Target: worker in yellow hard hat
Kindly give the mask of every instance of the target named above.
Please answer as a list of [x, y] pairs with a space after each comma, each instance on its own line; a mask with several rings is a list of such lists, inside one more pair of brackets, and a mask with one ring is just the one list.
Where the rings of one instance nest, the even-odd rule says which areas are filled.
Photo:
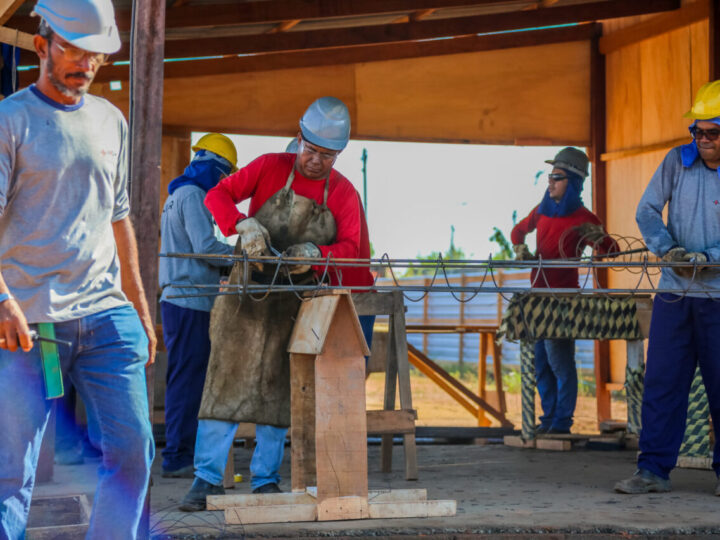
[[[694, 141], [670, 150], [654, 174], [638, 206], [636, 219], [648, 248], [664, 261], [688, 263], [687, 267], [664, 267], [658, 289], [675, 290], [678, 294], [658, 293], [654, 300], [648, 347], [637, 470], [634, 475], [616, 484], [615, 489], [622, 493], [666, 492], [671, 490], [669, 474], [675, 466], [685, 431], [689, 393], [696, 369], [699, 365], [707, 395], [715, 433], [713, 464], [716, 476], [720, 475], [720, 342], [716, 339], [719, 332], [720, 267], [707, 267], [706, 262], [720, 262], [720, 79], [701, 86], [691, 110], [685, 116], [694, 120], [689, 129]], [[720, 497], [720, 479], [713, 492]], [[663, 211], [667, 205], [667, 220], [663, 221]]]
[[[224, 266], [229, 269], [233, 261], [224, 259], [175, 258], [161, 257], [159, 264], [159, 280], [162, 291], [160, 304], [163, 324], [163, 335], [167, 353], [167, 384], [165, 398], [166, 447], [163, 451], [162, 477], [193, 477], [194, 448], [198, 422], [197, 418], [210, 353], [209, 324], [214, 298], [209, 296], [178, 298], [174, 296], [197, 292], [197, 289], [182, 287], [177, 284], [219, 283]], [[161, 221], [161, 252], [231, 255], [235, 247], [216, 239], [211, 215], [204, 203], [206, 193], [235, 168], [237, 157], [236, 147], [227, 136], [216, 133], [209, 133], [201, 138], [192, 148], [195, 152], [193, 159], [181, 175], [168, 185], [169, 195], [164, 205]]]

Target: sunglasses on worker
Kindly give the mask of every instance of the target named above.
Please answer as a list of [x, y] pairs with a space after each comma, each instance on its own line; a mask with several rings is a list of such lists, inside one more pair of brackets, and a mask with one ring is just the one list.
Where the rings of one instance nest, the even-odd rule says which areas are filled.
[[713, 141], [717, 140], [720, 135], [720, 129], [714, 129], [716, 128], [705, 130], [695, 126], [690, 128], [690, 132], [692, 136], [696, 140], [700, 140], [705, 137], [708, 141]]
[[549, 179], [550, 180], [554, 182], [558, 182], [569, 179], [566, 175], [559, 173], [551, 173], [547, 175]]

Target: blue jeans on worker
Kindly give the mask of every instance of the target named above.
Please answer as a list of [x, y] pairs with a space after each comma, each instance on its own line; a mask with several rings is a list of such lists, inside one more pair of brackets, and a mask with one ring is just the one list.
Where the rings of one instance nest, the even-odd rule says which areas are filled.
[[578, 382], [575, 360], [575, 342], [571, 339], [547, 339], [537, 341], [535, 347], [535, 358], [536, 382], [543, 412], [540, 418], [541, 429], [569, 430], [572, 425], [577, 398]]
[[[98, 470], [98, 480], [88, 532], [88, 538], [128, 540], [135, 539], [150, 475], [150, 465], [154, 456], [154, 447], [148, 409], [145, 370], [148, 354], [148, 340], [135, 310], [128, 305], [70, 321], [55, 324], [56, 338], [73, 342], [71, 347], [58, 346], [62, 370], [68, 374], [88, 409], [88, 420], [97, 424], [90, 431], [91, 436], [100, 437], [92, 442], [102, 450], [103, 458]], [[52, 401], [46, 400], [40, 352], [37, 342], [29, 353], [0, 351], [0, 538], [23, 539], [31, 500], [41, 443], [48, 422]]]
[[166, 446], [162, 453], [163, 459], [162, 468], [167, 471], [174, 471], [193, 464], [193, 460], [198, 421], [198, 415], [207, 369], [210, 350], [209, 327], [210, 313], [178, 306], [169, 302], [161, 302], [164, 341], [167, 352], [167, 361], [165, 409]]
[[[200, 419], [198, 427], [197, 440], [195, 450], [195, 476], [200, 478], [214, 485], [221, 485], [229, 453], [239, 423], [218, 420]], [[288, 429], [258, 424], [256, 428], [256, 445], [251, 461], [251, 488], [255, 489], [263, 485], [271, 483], [279, 484], [281, 480], [279, 472], [283, 457], [285, 439]]]
[[706, 391], [715, 433], [715, 443], [713, 455], [713, 470], [720, 475], [720, 339], [720, 299], [693, 297], [684, 297], [668, 294], [658, 294], [654, 300], [648, 348], [642, 407], [642, 428], [639, 441], [640, 451], [638, 466], [666, 479], [676, 464], [685, 431], [689, 394], [696, 369], [699, 365]]

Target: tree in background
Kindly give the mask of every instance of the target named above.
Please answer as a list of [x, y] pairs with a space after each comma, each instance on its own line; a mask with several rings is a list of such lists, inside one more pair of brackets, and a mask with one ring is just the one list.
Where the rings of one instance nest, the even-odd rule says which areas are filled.
[[[493, 233], [489, 238], [489, 240], [498, 244], [500, 251], [492, 255], [492, 260], [509, 260], [514, 258], [514, 254], [511, 243], [507, 239], [504, 233], [497, 227], [493, 227]], [[517, 219], [517, 210], [514, 210], [512, 216], [513, 226], [515, 226]]]
[[[454, 244], [454, 236], [455, 228], [451, 224], [451, 235], [449, 248], [443, 253], [435, 250], [428, 255], [418, 255], [417, 259], [421, 261], [437, 261], [442, 257], [443, 260], [465, 260], [467, 257], [462, 248], [457, 248]], [[410, 265], [402, 277], [407, 277], [427, 275], [433, 275], [435, 272], [435, 266], [429, 265], [423, 267]], [[454, 268], [449, 268], [444, 271], [448, 274], [457, 274], [462, 273], [462, 269]], [[442, 270], [438, 270], [439, 275]]]

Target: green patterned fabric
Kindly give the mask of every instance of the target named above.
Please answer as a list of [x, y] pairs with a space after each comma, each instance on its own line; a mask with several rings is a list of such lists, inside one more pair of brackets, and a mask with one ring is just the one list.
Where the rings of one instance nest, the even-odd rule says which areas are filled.
[[680, 456], [697, 457], [707, 457], [712, 456], [712, 451], [710, 443], [710, 421], [709, 404], [699, 368], [698, 368], [692, 383], [689, 398], [688, 410], [686, 428], [682, 445], [679, 452]]
[[547, 293], [517, 294], [512, 297], [504, 314], [498, 334], [498, 339], [516, 340], [559, 339], [563, 338], [576, 339], [620, 339], [629, 340], [642, 338], [636, 311], [635, 297], [629, 296], [564, 296]]

